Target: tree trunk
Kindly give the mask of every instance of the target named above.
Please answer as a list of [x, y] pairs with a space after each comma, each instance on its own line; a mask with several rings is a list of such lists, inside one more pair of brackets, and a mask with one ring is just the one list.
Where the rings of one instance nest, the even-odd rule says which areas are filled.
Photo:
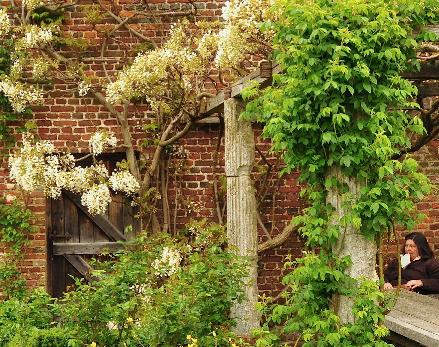
[[[340, 257], [350, 256], [352, 263], [346, 272], [350, 277], [358, 279], [362, 277], [373, 279], [377, 279], [376, 268], [376, 257], [377, 247], [375, 239], [368, 239], [362, 235], [361, 231], [351, 225], [341, 226], [339, 239], [333, 249], [334, 254]], [[341, 224], [340, 219], [349, 212], [348, 207], [353, 203], [347, 199], [357, 200], [362, 186], [357, 180], [348, 178], [342, 174], [339, 167], [330, 169], [328, 176], [332, 176], [337, 178], [339, 182], [347, 184], [350, 193], [343, 195], [334, 187], [328, 190], [327, 203], [331, 204], [334, 208], [332, 223]], [[339, 316], [342, 323], [351, 323], [355, 320], [352, 310], [353, 304], [353, 300], [345, 296], [334, 297], [334, 309]]]
[[255, 149], [253, 132], [250, 122], [240, 120], [239, 116], [243, 105], [242, 101], [230, 98], [224, 102], [225, 134], [225, 170], [227, 178], [227, 233], [229, 244], [235, 247], [238, 254], [250, 258], [248, 277], [244, 279], [246, 297], [242, 303], [236, 303], [232, 309], [232, 317], [237, 320], [236, 333], [242, 336], [249, 336], [253, 329], [259, 327], [260, 321], [260, 315], [256, 309], [256, 304], [258, 299], [257, 276], [257, 247], [258, 243], [256, 205], [255, 192], [250, 176], [254, 161], [254, 155]]

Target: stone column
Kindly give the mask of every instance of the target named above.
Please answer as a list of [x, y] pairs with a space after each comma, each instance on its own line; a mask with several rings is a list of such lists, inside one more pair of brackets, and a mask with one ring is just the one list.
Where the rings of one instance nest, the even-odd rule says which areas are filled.
[[[376, 267], [376, 261], [377, 245], [375, 239], [368, 239], [362, 234], [360, 230], [351, 225], [340, 226], [340, 235], [336, 245], [333, 249], [333, 252], [340, 257], [349, 256], [352, 262], [346, 273], [351, 277], [357, 279], [362, 277], [377, 280]], [[347, 184], [349, 190], [348, 195], [343, 195], [334, 187], [328, 190], [327, 203], [331, 204], [334, 208], [334, 212], [332, 218], [332, 223], [340, 224], [340, 220], [348, 211], [349, 206], [351, 202], [347, 201], [347, 197], [354, 200], [358, 198], [362, 186], [357, 180], [351, 179], [343, 175], [340, 168], [336, 167], [331, 169], [328, 176], [336, 177], [340, 183]], [[339, 296], [333, 300], [335, 301], [334, 309], [339, 316], [342, 323], [354, 323], [354, 316], [352, 312], [353, 302], [351, 298], [344, 296]]]
[[250, 176], [254, 161], [255, 148], [253, 131], [250, 122], [241, 120], [239, 116], [244, 103], [238, 99], [230, 98], [224, 102], [225, 136], [225, 169], [227, 180], [227, 233], [229, 244], [234, 247], [239, 255], [249, 257], [250, 264], [248, 277], [244, 279], [245, 283], [245, 293], [246, 297], [242, 303], [233, 305], [232, 315], [237, 321], [235, 332], [242, 336], [249, 336], [252, 330], [260, 326], [260, 315], [255, 306], [258, 299], [257, 276], [257, 250], [258, 240], [255, 191]]

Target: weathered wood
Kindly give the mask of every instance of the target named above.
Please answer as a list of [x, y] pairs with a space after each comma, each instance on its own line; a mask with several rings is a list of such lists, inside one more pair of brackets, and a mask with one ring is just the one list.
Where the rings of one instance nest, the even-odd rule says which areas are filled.
[[80, 199], [76, 196], [69, 192], [65, 192], [66, 196], [68, 196], [85, 215], [94, 221], [94, 222], [111, 240], [116, 241], [125, 241], [126, 239], [122, 232], [121, 232], [107, 219], [100, 215], [92, 216], [85, 207], [81, 204]]
[[91, 278], [90, 272], [91, 268], [87, 262], [80, 256], [78, 255], [67, 254], [63, 256], [82, 276], [88, 280]]
[[394, 308], [386, 315], [385, 324], [392, 332], [403, 336], [422, 345], [429, 347], [435, 347], [439, 346], [439, 300], [415, 293], [402, 290]]
[[51, 208], [52, 210], [51, 215], [52, 213], [52, 226], [51, 235], [50, 235], [52, 239], [58, 239], [63, 238], [65, 237], [64, 220], [64, 203], [63, 199], [59, 199], [55, 200], [52, 200]]
[[404, 77], [411, 80], [435, 80], [439, 79], [439, 65], [434, 63], [430, 63], [426, 64], [422, 64], [419, 72], [414, 72], [404, 73], [403, 76]]
[[241, 336], [250, 336], [252, 330], [260, 326], [260, 315], [256, 309], [256, 304], [258, 300], [257, 275], [257, 252], [258, 240], [255, 191], [250, 176], [254, 162], [255, 149], [254, 144], [254, 135], [250, 123], [239, 118], [243, 105], [242, 101], [231, 98], [224, 102], [225, 134], [225, 168], [227, 180], [227, 234], [229, 244], [235, 247], [235, 251], [240, 255], [248, 257], [250, 261], [248, 277], [244, 279], [246, 299], [242, 302], [233, 306], [231, 314], [238, 321], [234, 331]]
[[94, 255], [103, 253], [104, 251], [113, 252], [118, 251], [124, 249], [124, 245], [122, 243], [114, 242], [90, 242], [86, 243], [53, 243], [53, 254], [56, 255], [86, 255], [84, 254]]
[[[268, 74], [265, 66], [262, 66], [262, 76], [266, 76], [261, 78], [261, 68], [256, 69], [255, 71], [247, 75], [236, 82], [231, 86], [230, 93], [230, 98], [239, 97], [243, 89], [247, 87], [252, 83], [257, 82], [264, 88], [270, 85], [272, 81], [272, 75], [277, 74], [281, 71], [279, 65], [273, 65], [271, 74]], [[208, 99], [201, 114], [205, 116], [208, 115], [212, 115], [219, 112], [222, 112], [224, 108], [224, 103], [227, 98], [225, 92], [221, 91], [214, 97]]]
[[435, 82], [435, 83], [422, 84], [419, 86], [418, 87], [418, 92], [419, 96], [424, 97], [428, 97], [439, 96], [439, 83]]
[[80, 238], [79, 231], [79, 222], [78, 211], [74, 203], [69, 199], [64, 199], [64, 224], [65, 232], [69, 235], [68, 242], [79, 242]]

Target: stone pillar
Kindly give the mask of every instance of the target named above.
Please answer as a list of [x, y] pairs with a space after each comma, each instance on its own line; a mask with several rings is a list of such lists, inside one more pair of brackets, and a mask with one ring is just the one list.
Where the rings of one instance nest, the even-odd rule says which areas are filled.
[[236, 333], [242, 336], [249, 336], [252, 330], [260, 326], [260, 313], [255, 309], [258, 298], [257, 277], [257, 250], [258, 240], [255, 191], [250, 176], [254, 162], [255, 147], [253, 130], [250, 122], [241, 120], [239, 116], [243, 106], [243, 102], [234, 98], [230, 98], [224, 102], [225, 136], [225, 169], [227, 180], [227, 233], [229, 244], [235, 248], [237, 253], [250, 259], [249, 275], [245, 280], [245, 293], [246, 297], [242, 303], [233, 305], [231, 316], [237, 320]]
[[[357, 279], [362, 277], [377, 280], [376, 267], [376, 261], [377, 245], [375, 239], [368, 239], [357, 229], [353, 225], [340, 226], [340, 235], [336, 245], [333, 249], [333, 252], [340, 257], [350, 256], [352, 263], [345, 273], [351, 277]], [[349, 190], [348, 195], [343, 195], [334, 187], [328, 190], [327, 203], [331, 204], [334, 208], [334, 212], [332, 218], [332, 223], [340, 224], [340, 220], [348, 211], [348, 207], [351, 203], [346, 198], [357, 200], [362, 186], [358, 181], [348, 178], [342, 174], [340, 168], [332, 168], [329, 173], [329, 177], [336, 177], [340, 183], [348, 184]], [[351, 298], [344, 296], [340, 296], [334, 299], [334, 309], [339, 316], [342, 323], [350, 323], [354, 322], [354, 316], [352, 312], [353, 302]]]

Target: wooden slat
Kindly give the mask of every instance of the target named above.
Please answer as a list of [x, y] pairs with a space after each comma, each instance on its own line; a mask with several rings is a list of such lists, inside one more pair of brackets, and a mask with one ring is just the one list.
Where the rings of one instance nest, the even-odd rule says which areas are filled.
[[93, 255], [100, 254], [105, 251], [112, 252], [124, 249], [124, 245], [122, 243], [114, 242], [91, 242], [87, 243], [53, 243], [53, 251], [54, 255], [87, 255], [85, 254]]
[[64, 221], [64, 201], [61, 199], [52, 200], [51, 206], [52, 208], [52, 230], [51, 237], [55, 238], [61, 238], [65, 236]]
[[439, 83], [431, 83], [427, 84], [421, 84], [418, 88], [418, 92], [421, 97], [428, 97], [439, 96]]
[[[260, 77], [261, 70], [258, 68], [253, 72], [234, 83], [231, 88], [231, 92], [230, 97], [236, 97], [240, 95], [243, 89], [250, 85], [250, 83], [256, 82], [260, 83], [262, 88], [266, 87], [270, 85], [272, 81], [272, 77]], [[215, 97], [208, 99], [206, 103], [203, 111], [201, 112], [203, 116], [212, 115], [216, 113], [222, 112], [224, 106], [224, 102], [226, 95], [224, 91], [220, 91]], [[280, 65], [275, 65], [272, 70], [272, 74], [278, 74], [280, 71]]]
[[67, 254], [63, 256], [82, 276], [88, 280], [91, 278], [90, 273], [91, 268], [88, 264], [82, 257], [78, 255]]
[[68, 239], [69, 242], [79, 242], [80, 239], [79, 234], [79, 222], [78, 211], [74, 203], [69, 199], [64, 199], [64, 217], [65, 219], [64, 224], [65, 232], [71, 236]]
[[411, 80], [432, 80], [439, 79], [439, 65], [435, 64], [422, 64], [419, 72], [416, 72], [404, 73], [403, 76], [404, 77]]
[[125, 237], [112, 223], [102, 216], [98, 215], [92, 216], [85, 207], [81, 204], [80, 199], [76, 196], [69, 192], [65, 192], [66, 196], [68, 196], [84, 214], [88, 217], [93, 220], [93, 221], [111, 240], [116, 241], [125, 241], [126, 239]]

